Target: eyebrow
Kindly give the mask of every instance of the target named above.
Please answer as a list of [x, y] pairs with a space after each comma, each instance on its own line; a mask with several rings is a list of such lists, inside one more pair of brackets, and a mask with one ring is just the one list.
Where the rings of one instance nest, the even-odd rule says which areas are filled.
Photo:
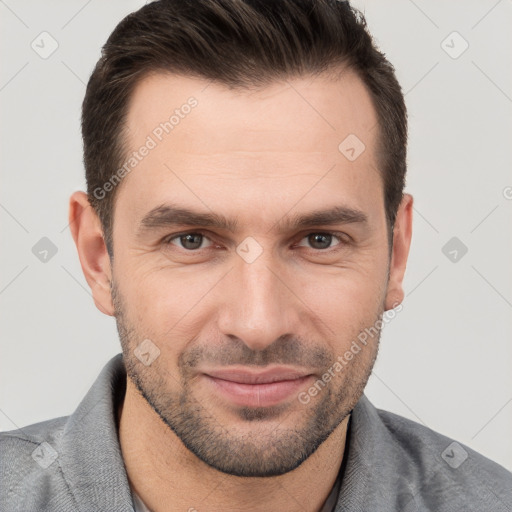
[[[137, 233], [140, 236], [147, 232], [155, 229], [171, 227], [180, 225], [196, 227], [220, 229], [235, 233], [239, 225], [237, 218], [230, 219], [220, 214], [212, 212], [200, 212], [171, 204], [162, 204], [149, 211], [140, 222]], [[337, 206], [332, 208], [321, 210], [315, 210], [311, 212], [284, 217], [274, 224], [271, 229], [278, 232], [292, 231], [303, 228], [312, 227], [318, 225], [330, 225], [356, 223], [367, 224], [368, 219], [365, 213], [359, 210], [343, 206]]]

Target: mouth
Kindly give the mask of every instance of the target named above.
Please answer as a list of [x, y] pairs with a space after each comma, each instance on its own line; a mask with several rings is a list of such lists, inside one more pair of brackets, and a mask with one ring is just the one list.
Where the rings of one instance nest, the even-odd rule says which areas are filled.
[[263, 371], [256, 371], [247, 368], [238, 368], [211, 370], [203, 372], [202, 377], [217, 395], [235, 405], [249, 407], [268, 407], [277, 405], [297, 395], [300, 390], [305, 388], [313, 377], [314, 374], [283, 366], [264, 369]]

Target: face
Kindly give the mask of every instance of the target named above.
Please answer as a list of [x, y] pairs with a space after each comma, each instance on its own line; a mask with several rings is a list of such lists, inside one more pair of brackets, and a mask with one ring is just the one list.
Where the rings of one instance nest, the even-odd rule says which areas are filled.
[[[129, 105], [126, 144], [137, 160], [118, 186], [114, 215], [112, 288], [116, 319], [129, 378], [169, 428], [195, 456], [222, 472], [242, 476], [270, 476], [290, 472], [308, 458], [344, 419], [361, 396], [377, 354], [378, 336], [369, 337], [348, 362], [346, 355], [365, 328], [375, 328], [390, 302], [389, 274], [390, 264], [382, 181], [376, 159], [377, 118], [368, 93], [355, 75], [347, 71], [337, 82], [322, 77], [289, 80], [252, 91], [236, 91], [198, 80], [161, 74], [144, 79], [135, 90]], [[338, 148], [349, 134], [355, 134], [365, 147], [353, 143]]]

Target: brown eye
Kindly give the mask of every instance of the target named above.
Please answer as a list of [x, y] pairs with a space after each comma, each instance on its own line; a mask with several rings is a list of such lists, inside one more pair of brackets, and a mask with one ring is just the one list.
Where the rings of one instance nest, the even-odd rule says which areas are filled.
[[313, 234], [308, 236], [308, 240], [312, 247], [316, 249], [325, 249], [329, 247], [332, 240], [332, 236], [331, 235], [319, 233], [320, 234]]
[[174, 236], [171, 238], [167, 239], [166, 244], [178, 245], [173, 243], [177, 239], [179, 242], [179, 247], [189, 251], [194, 251], [198, 249], [205, 247], [201, 247], [204, 240], [209, 240], [203, 234], [199, 233], [187, 233], [179, 235]]
[[307, 241], [312, 249], [319, 250], [324, 250], [329, 249], [333, 247], [331, 244], [333, 239], [338, 239], [340, 243], [335, 245], [340, 245], [343, 241], [337, 234], [326, 232], [319, 232], [315, 233], [311, 233], [302, 239]]

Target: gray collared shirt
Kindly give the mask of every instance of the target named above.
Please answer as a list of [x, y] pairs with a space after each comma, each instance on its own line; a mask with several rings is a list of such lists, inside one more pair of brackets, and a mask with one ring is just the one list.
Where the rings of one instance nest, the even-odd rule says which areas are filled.
[[[352, 413], [350, 434], [347, 444], [346, 463], [335, 510], [339, 512], [409, 512], [420, 511], [453, 512], [489, 511], [498, 512], [512, 511], [512, 473], [469, 448], [416, 423], [394, 414], [376, 409], [363, 394]], [[134, 505], [120, 449], [116, 411], [125, 394], [126, 376], [121, 353], [109, 361], [73, 414], [0, 434], [0, 512], [134, 512]]]

